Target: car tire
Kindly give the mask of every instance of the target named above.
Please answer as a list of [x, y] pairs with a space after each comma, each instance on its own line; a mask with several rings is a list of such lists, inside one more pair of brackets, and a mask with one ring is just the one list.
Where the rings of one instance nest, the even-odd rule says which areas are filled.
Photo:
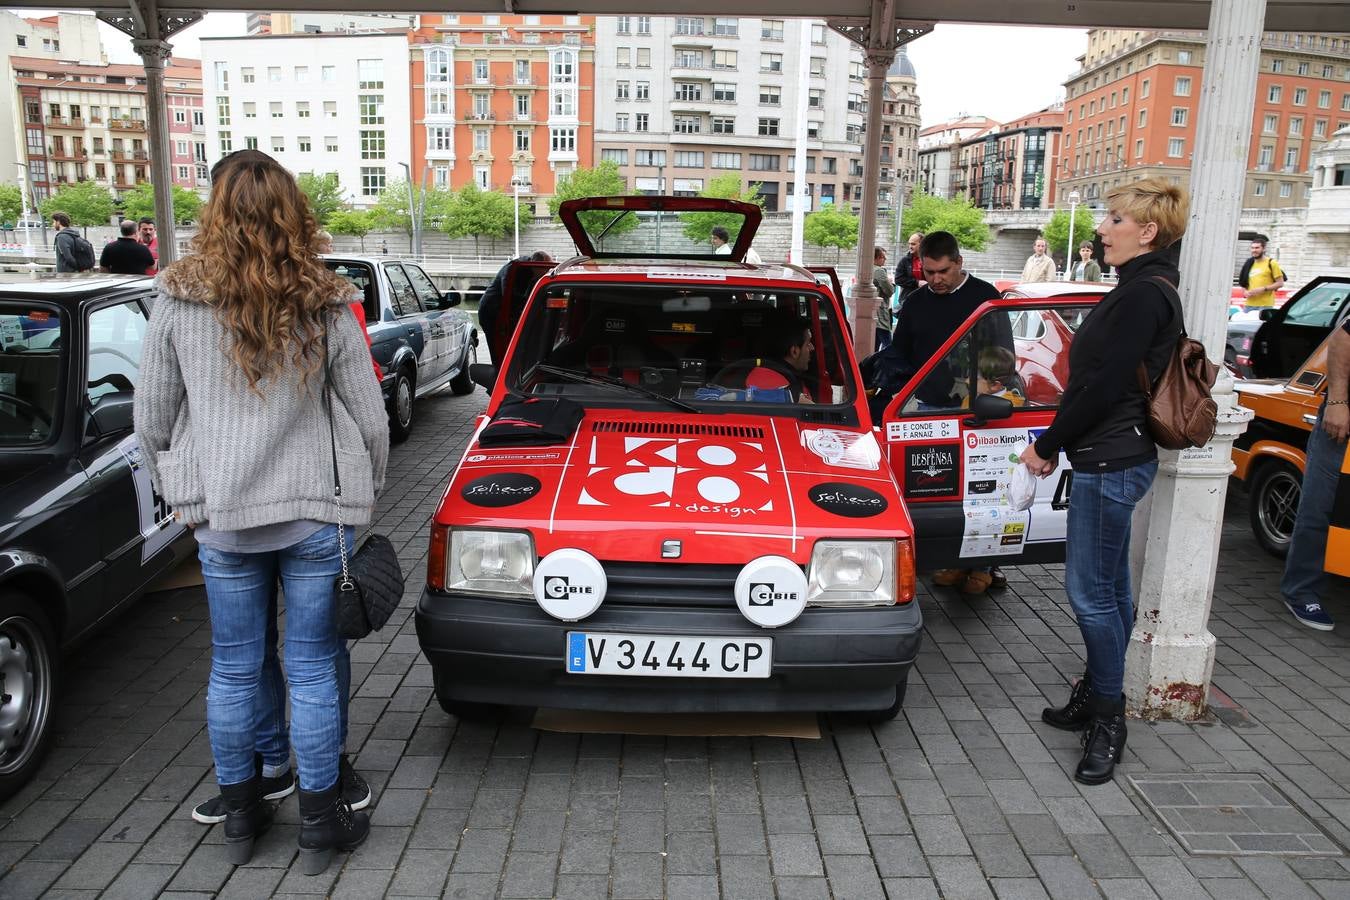
[[470, 365], [472, 358], [472, 349], [467, 347], [460, 371], [449, 382], [451, 393], [456, 396], [464, 396], [472, 393], [476, 386], [471, 376]]
[[471, 721], [493, 721], [501, 717], [504, 710], [502, 705], [459, 700], [447, 697], [449, 677], [438, 672], [435, 675], [435, 691], [437, 699], [443, 711], [462, 720]]
[[1254, 535], [1263, 548], [1274, 556], [1282, 558], [1287, 555], [1301, 492], [1301, 474], [1296, 467], [1283, 461], [1273, 460], [1262, 464], [1252, 481], [1249, 496], [1249, 516]]
[[55, 705], [54, 700], [59, 679], [60, 649], [50, 624], [35, 602], [25, 595], [11, 591], [0, 591], [0, 681], [4, 684], [0, 697], [0, 801], [12, 795], [30, 779], [41, 763], [50, 744]]
[[397, 370], [388, 408], [391, 443], [400, 443], [407, 440], [412, 432], [414, 422], [415, 388], [413, 377], [405, 366]]

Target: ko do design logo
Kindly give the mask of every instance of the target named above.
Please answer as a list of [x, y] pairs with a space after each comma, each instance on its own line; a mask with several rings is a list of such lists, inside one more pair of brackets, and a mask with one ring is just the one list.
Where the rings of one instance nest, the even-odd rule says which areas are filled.
[[764, 445], [749, 441], [714, 441], [680, 438], [624, 438], [621, 442], [610, 438], [594, 437], [588, 452], [588, 467], [580, 485], [576, 502], [581, 506], [634, 507], [676, 509], [693, 514], [715, 514], [736, 518], [757, 516], [774, 510], [774, 497]]

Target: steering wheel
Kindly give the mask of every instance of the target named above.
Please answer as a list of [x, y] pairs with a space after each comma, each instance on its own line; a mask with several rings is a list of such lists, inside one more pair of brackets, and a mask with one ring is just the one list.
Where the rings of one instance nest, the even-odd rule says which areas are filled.
[[6, 392], [0, 391], [0, 402], [11, 403], [16, 405], [33, 419], [48, 425], [52, 425], [52, 417], [46, 411], [25, 399]]
[[116, 356], [127, 363], [134, 369], [139, 370], [139, 363], [123, 352], [114, 348], [108, 347], [94, 347], [89, 350], [90, 356], [102, 353]]

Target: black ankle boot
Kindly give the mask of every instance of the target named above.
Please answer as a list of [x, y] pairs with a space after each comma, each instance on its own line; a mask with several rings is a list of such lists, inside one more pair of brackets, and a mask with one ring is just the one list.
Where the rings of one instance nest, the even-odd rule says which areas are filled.
[[270, 826], [273, 816], [273, 806], [262, 798], [261, 779], [256, 775], [247, 781], [221, 787], [221, 798], [225, 813], [224, 827], [229, 862], [234, 865], [243, 865], [250, 861], [255, 839]]
[[300, 798], [301, 826], [298, 842], [304, 875], [316, 875], [322, 873], [330, 863], [335, 849], [350, 850], [361, 844], [367, 837], [369, 830], [369, 816], [363, 812], [353, 812], [342, 796], [341, 779], [330, 788], [319, 792], [299, 791]]
[[1091, 682], [1089, 676], [1085, 673], [1072, 689], [1070, 697], [1066, 705], [1059, 708], [1047, 707], [1042, 710], [1042, 721], [1055, 728], [1068, 731], [1077, 731], [1086, 726], [1091, 719], [1091, 710], [1089, 700], [1091, 693]]
[[1109, 698], [1094, 693], [1091, 698], [1092, 719], [1083, 736], [1084, 753], [1075, 773], [1075, 780], [1083, 784], [1096, 785], [1112, 780], [1114, 768], [1122, 756], [1127, 736], [1123, 696]]

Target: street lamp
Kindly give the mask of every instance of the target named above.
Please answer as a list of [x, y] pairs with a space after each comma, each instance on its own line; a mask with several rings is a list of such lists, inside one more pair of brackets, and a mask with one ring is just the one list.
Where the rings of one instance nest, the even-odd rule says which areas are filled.
[[1072, 272], [1074, 253], [1074, 231], [1076, 206], [1081, 200], [1081, 196], [1078, 190], [1074, 189], [1069, 192], [1069, 200], [1071, 208], [1070, 225], [1068, 235], [1068, 249], [1064, 274], [1064, 280], [1070, 280]]
[[514, 197], [514, 211], [515, 225], [514, 229], [515, 247], [514, 257], [518, 259], [520, 255], [519, 207], [520, 195], [522, 188], [529, 190], [531, 186], [530, 179], [519, 176], [514, 176], [511, 181]]
[[[34, 213], [31, 207], [31, 186], [27, 179], [28, 171], [26, 163], [16, 163], [20, 172], [19, 179], [19, 186], [23, 201], [22, 223], [25, 239], [24, 254], [33, 263], [34, 251], [31, 240], [32, 221]], [[26, 185], [30, 189], [25, 191]]]
[[903, 211], [905, 200], [905, 193], [910, 184], [912, 174], [907, 170], [899, 173], [897, 181], [897, 204], [895, 220], [895, 244], [897, 261], [902, 254], [900, 249], [903, 245], [902, 225]]

